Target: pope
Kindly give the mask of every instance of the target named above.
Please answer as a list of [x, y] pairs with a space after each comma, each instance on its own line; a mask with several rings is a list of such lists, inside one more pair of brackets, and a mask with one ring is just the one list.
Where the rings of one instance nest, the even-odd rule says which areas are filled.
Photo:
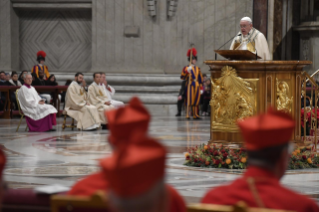
[[248, 50], [256, 54], [264, 60], [271, 60], [268, 44], [266, 39], [264, 35], [259, 31], [253, 27], [253, 25], [252, 21], [249, 17], [245, 17], [241, 19], [240, 24], [240, 28], [241, 30], [233, 40], [232, 44], [231, 45], [230, 50]]

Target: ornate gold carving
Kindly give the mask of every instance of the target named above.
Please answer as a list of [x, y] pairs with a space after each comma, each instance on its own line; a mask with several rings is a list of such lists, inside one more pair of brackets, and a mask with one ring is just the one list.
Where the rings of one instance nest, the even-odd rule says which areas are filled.
[[245, 80], [237, 76], [236, 70], [228, 66], [222, 67], [222, 75], [218, 80], [211, 79], [212, 87], [212, 97], [210, 103], [212, 110], [212, 129], [219, 131], [236, 132], [238, 131], [236, 121], [253, 115], [256, 111], [256, 107], [257, 105], [255, 96], [256, 90], [256, 83], [258, 79], [249, 80]]
[[288, 83], [284, 81], [279, 81], [276, 77], [277, 91], [277, 101], [276, 99], [277, 106], [277, 110], [286, 111], [284, 112], [291, 113], [292, 109], [293, 97], [292, 95], [290, 99], [288, 96], [289, 96], [289, 87]]

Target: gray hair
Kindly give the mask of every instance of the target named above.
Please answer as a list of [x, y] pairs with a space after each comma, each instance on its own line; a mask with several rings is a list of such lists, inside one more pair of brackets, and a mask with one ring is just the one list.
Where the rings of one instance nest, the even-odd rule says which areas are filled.
[[22, 76], [22, 78], [24, 81], [29, 74], [32, 78], [32, 75], [29, 73], [24, 73]]
[[154, 185], [150, 190], [136, 197], [130, 198], [124, 198], [117, 196], [114, 192], [110, 191], [109, 196], [111, 207], [115, 208], [117, 211], [122, 212], [137, 212], [142, 211], [144, 212], [155, 211], [154, 208], [157, 211], [166, 211], [167, 207], [168, 207], [167, 190], [163, 179], [162, 179]]

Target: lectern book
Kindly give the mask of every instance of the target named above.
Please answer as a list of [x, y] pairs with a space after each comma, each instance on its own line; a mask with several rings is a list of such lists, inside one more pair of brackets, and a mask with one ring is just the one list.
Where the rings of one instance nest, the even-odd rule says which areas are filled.
[[232, 60], [252, 60], [261, 59], [258, 55], [256, 59], [256, 54], [255, 54], [248, 50], [215, 50], [216, 53], [227, 59]]

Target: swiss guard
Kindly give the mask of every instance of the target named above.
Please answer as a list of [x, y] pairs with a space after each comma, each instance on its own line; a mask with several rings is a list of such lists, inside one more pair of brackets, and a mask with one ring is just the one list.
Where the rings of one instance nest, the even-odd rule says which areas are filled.
[[203, 79], [202, 74], [199, 67], [196, 66], [197, 58], [197, 50], [194, 48], [190, 48], [187, 53], [188, 61], [191, 61], [190, 62], [189, 66], [184, 67], [182, 72], [181, 74], [181, 78], [182, 80], [186, 80], [186, 103], [187, 107], [186, 118], [190, 120], [189, 114], [191, 108], [193, 117], [194, 120], [201, 119], [198, 114], [199, 105], [200, 101], [201, 93], [200, 94], [201, 86], [202, 82], [203, 84]]
[[48, 67], [45, 65], [44, 65], [46, 54], [44, 51], [40, 51], [38, 52], [37, 53], [37, 57], [38, 65], [36, 65], [32, 68], [31, 73], [36, 73], [37, 77], [39, 77], [38, 73], [40, 69], [41, 70], [42, 70], [44, 74], [46, 79], [47, 79], [51, 76], [50, 75], [48, 71]]

